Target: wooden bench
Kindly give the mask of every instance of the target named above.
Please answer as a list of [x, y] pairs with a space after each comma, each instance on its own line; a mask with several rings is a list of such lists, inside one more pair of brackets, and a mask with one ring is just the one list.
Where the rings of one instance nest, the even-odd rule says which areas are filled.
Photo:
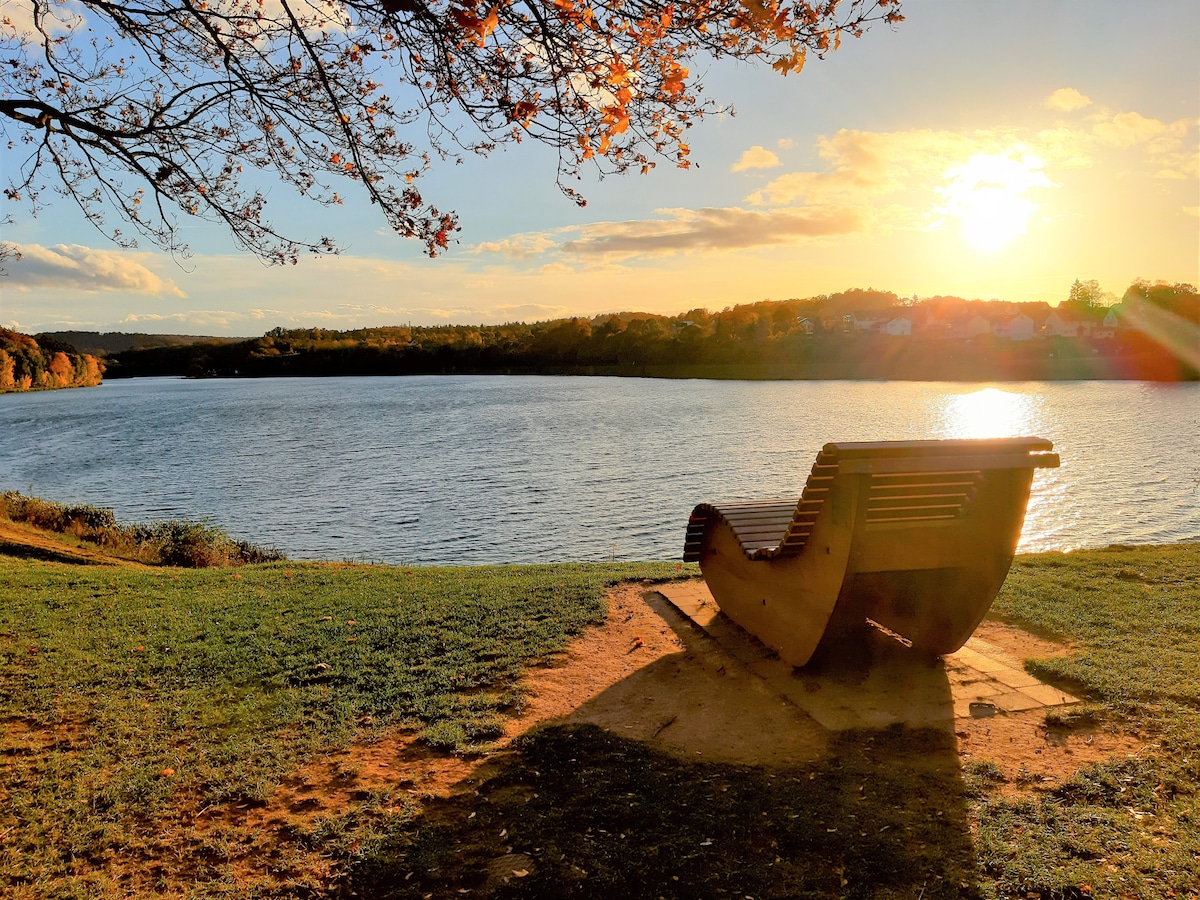
[[913, 647], [935, 654], [951, 653], [963, 645], [985, 615], [1007, 575], [1020, 535], [1035, 468], [1060, 465], [1050, 441], [1032, 437], [979, 440], [940, 440], [826, 444], [817, 457], [800, 498], [698, 505], [689, 519], [683, 559], [698, 562], [712, 594], [722, 611], [793, 665], [806, 665], [821, 644], [832, 649], [872, 621], [912, 642]]

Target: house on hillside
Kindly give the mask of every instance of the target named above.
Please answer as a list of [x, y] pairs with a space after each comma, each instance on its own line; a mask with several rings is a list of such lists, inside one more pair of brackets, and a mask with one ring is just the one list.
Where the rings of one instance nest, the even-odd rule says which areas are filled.
[[797, 329], [808, 335], [813, 335], [815, 328], [814, 322], [805, 316], [798, 316], [796, 320], [797, 325]]
[[1100, 322], [1094, 325], [1091, 331], [1090, 337], [1094, 340], [1109, 340], [1115, 338], [1120, 324], [1119, 318], [1116, 313], [1115, 307], [1107, 310]]
[[1079, 337], [1086, 320], [1073, 311], [1057, 308], [1050, 312], [1043, 324], [1042, 333], [1047, 337], [1056, 337], [1075, 338]]
[[867, 333], [879, 331], [887, 320], [877, 314], [868, 312], [858, 314], [850, 314], [853, 318], [853, 324], [854, 330], [858, 333]]
[[1006, 338], [1012, 341], [1027, 341], [1032, 339], [1036, 330], [1034, 320], [1022, 312], [1010, 318], [1006, 317], [995, 322], [993, 332], [997, 338]]
[[882, 333], [898, 336], [910, 336], [912, 333], [912, 320], [906, 316], [899, 316], [886, 321], [881, 328]]

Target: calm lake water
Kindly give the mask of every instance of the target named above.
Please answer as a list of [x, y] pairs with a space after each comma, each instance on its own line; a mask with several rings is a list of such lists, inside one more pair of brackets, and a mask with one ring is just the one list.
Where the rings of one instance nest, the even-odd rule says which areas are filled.
[[615, 378], [433, 377], [234, 380], [143, 379], [107, 382], [100, 388], [0, 396], [0, 487], [65, 502], [112, 507], [127, 522], [181, 517], [211, 520], [235, 535], [305, 558], [452, 564], [679, 558], [688, 513], [701, 500], [798, 495], [820, 445], [828, 441], [1040, 435], [1055, 442], [1063, 467], [1037, 472], [1020, 549], [1037, 550], [1200, 539], [1200, 384], [1169, 385], [1135, 382], [1018, 383], [991, 386], [896, 382], [748, 382]]

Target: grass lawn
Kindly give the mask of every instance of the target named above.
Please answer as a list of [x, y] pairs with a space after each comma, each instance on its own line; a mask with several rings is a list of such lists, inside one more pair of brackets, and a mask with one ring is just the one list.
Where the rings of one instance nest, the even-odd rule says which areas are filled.
[[1027, 663], [1031, 671], [1090, 699], [1076, 714], [1052, 714], [1052, 728], [1114, 727], [1144, 736], [1142, 753], [1089, 765], [1052, 790], [1004, 791], [985, 763], [962, 769], [951, 732], [898, 729], [839, 735], [820, 762], [788, 770], [687, 761], [585, 725], [535, 730], [485, 765], [472, 789], [434, 798], [401, 787], [364, 791], [338, 815], [269, 827], [244, 815], [264, 805], [292, 772], [324, 754], [406, 728], [431, 755], [486, 755], [504, 720], [522, 706], [521, 675], [605, 616], [604, 592], [620, 580], [692, 576], [675, 564], [441, 568], [276, 563], [225, 569], [103, 567], [0, 557], [0, 893], [13, 898], [80, 897], [754, 897], [1196, 897], [1200, 881], [1200, 544], [1019, 557], [993, 614], [1075, 644], [1073, 655]]

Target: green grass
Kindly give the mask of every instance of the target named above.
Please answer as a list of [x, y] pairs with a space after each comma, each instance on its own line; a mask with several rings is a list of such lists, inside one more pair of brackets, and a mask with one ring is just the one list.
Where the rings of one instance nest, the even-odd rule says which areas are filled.
[[1078, 652], [1066, 657], [1031, 661], [1026, 667], [1040, 678], [1082, 690], [1092, 701], [1079, 710], [1049, 713], [1047, 723], [1058, 728], [1103, 721], [1140, 733], [1148, 744], [1136, 757], [1115, 759], [1084, 767], [1064, 785], [1015, 801], [987, 797], [979, 802], [978, 856], [992, 896], [1068, 897], [1085, 895], [1120, 898], [1196, 897], [1200, 892], [1200, 544], [1171, 547], [1126, 548], [1018, 557], [992, 612], [996, 616], [1071, 640]]
[[[0, 767], [0, 893], [20, 898], [138, 896], [246, 897], [743, 898], [1200, 898], [1200, 545], [1020, 556], [993, 610], [999, 617], [1073, 642], [1072, 656], [1027, 662], [1028, 669], [1087, 698], [1085, 706], [1046, 715], [1051, 728], [1119, 728], [1145, 739], [1141, 753], [1098, 761], [1058, 785], [1026, 778], [1021, 795], [1006, 795], [1001, 769], [984, 758], [963, 768], [947, 732], [897, 729], [839, 735], [821, 761], [787, 770], [686, 761], [585, 725], [542, 728], [487, 763], [472, 790], [439, 800], [382, 788], [320, 819], [267, 832], [236, 824], [237, 809], [259, 805], [300, 763], [396, 724], [414, 728], [433, 752], [481, 753], [520, 704], [519, 677], [604, 614], [603, 593], [615, 580], [695, 574], [672, 564], [451, 569], [283, 564], [208, 570], [104, 568], [0, 559]], [[199, 832], [187, 816], [199, 809], [224, 811], [224, 826]], [[318, 859], [340, 873], [332, 882], [314, 878]], [[120, 876], [120, 859], [143, 876], [133, 884]], [[249, 848], [266, 846], [251, 879]]]
[[[0, 749], [17, 763], [7, 777], [0, 832], [6, 832], [0, 867], [42, 897], [61, 889], [75, 859], [97, 860], [143, 839], [136, 837], [146, 822], [184, 796], [204, 805], [262, 801], [302, 759], [346, 744], [363, 723], [412, 726], [433, 746], [462, 751], [483, 750], [522, 701], [517, 679], [527, 667], [563, 649], [570, 636], [604, 617], [603, 591], [619, 579], [678, 576], [674, 564], [481, 568], [410, 568], [275, 564], [237, 569], [159, 570], [38, 564], [0, 559], [0, 717], [11, 726]], [[67, 743], [38, 746], [65, 727], [75, 736]]]

